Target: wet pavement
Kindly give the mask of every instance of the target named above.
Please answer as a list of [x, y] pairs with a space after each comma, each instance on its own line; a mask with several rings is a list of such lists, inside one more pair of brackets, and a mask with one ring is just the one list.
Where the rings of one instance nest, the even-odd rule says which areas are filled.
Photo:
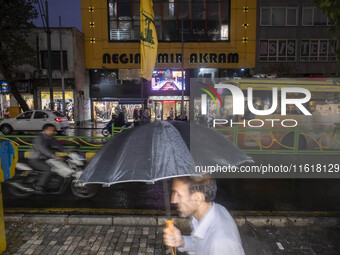
[[[6, 222], [7, 250], [4, 255], [38, 254], [43, 255], [65, 255], [78, 254], [83, 255], [88, 254], [109, 255], [142, 254], [154, 254], [159, 255], [166, 254], [170, 254], [166, 247], [162, 244], [162, 226], [137, 226], [115, 225], [49, 224], [43, 224], [24, 222]], [[340, 227], [335, 225], [325, 226], [314, 225], [300, 226], [257, 226], [246, 222], [238, 225], [244, 249], [247, 255], [284, 255], [288, 254], [295, 255], [303, 254], [332, 255], [340, 254]], [[181, 227], [182, 233], [188, 233], [190, 229]]]
[[[216, 202], [226, 206], [229, 210], [268, 211], [335, 211], [340, 212], [340, 190], [339, 179], [229, 179], [217, 179], [218, 188]], [[3, 185], [3, 198], [5, 211], [14, 208], [85, 208], [100, 209], [155, 210], [164, 210], [164, 199], [162, 183], [157, 181], [155, 184], [135, 183], [129, 183], [112, 185], [110, 188], [100, 188], [100, 193], [95, 197], [91, 199], [78, 199], [69, 192], [59, 195], [33, 195], [27, 198], [22, 198], [12, 195], [8, 190], [8, 186]]]
[[89, 123], [79, 126], [75, 126], [75, 125], [71, 123], [70, 126], [70, 128], [65, 131], [64, 134], [64, 135], [69, 136], [87, 136], [98, 137], [103, 136], [102, 133], [102, 129], [105, 127], [106, 123], [104, 122], [87, 122]]

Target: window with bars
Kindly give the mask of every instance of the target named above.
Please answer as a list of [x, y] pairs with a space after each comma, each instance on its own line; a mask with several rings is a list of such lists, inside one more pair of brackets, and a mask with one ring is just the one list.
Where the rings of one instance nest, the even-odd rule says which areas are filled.
[[[154, 17], [157, 33], [158, 41], [180, 41], [182, 32], [181, 23], [183, 20], [183, 33], [185, 41], [224, 41], [229, 40], [230, 6], [230, 0], [153, 0], [153, 7], [155, 18]], [[140, 8], [140, 0], [108, 0], [109, 30], [109, 41], [136, 41], [140, 40], [140, 20], [139, 16]]]

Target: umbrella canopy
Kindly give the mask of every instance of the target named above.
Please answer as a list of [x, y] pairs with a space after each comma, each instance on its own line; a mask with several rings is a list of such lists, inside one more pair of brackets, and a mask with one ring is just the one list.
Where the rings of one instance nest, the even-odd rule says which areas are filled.
[[116, 183], [129, 182], [148, 182], [153, 183], [158, 180], [182, 176], [189, 176], [202, 175], [199, 173], [195, 172], [195, 166], [224, 165], [238, 165], [242, 163], [253, 161], [221, 134], [202, 125], [194, 123], [178, 121], [157, 121], [119, 133], [104, 146], [96, 155], [85, 169], [79, 180], [85, 184], [102, 184], [111, 185]]

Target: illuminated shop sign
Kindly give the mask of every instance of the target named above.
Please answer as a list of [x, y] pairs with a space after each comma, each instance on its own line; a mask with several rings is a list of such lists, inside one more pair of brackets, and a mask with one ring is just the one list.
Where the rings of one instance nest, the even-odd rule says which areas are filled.
[[[204, 64], [225, 63], [239, 63], [239, 54], [237, 53], [190, 53], [189, 60], [190, 64]], [[134, 54], [115, 54], [103, 53], [103, 64], [140, 64], [140, 53]], [[161, 64], [176, 63], [176, 64], [181, 63], [182, 57], [181, 53], [170, 53], [172, 54], [164, 53], [159, 53], [157, 57], [157, 63]]]
[[[166, 100], [173, 100], [177, 101], [182, 99], [182, 97], [180, 96], [150, 96], [149, 99], [151, 99], [155, 101]], [[189, 96], [184, 96], [184, 100], [189, 100]]]
[[182, 72], [180, 71], [167, 70], [165, 71], [159, 70], [161, 71], [154, 71], [153, 74], [152, 78], [151, 83], [152, 90], [165, 90], [167, 91], [172, 90], [170, 91], [177, 90], [182, 90], [182, 81], [184, 84], [184, 88], [183, 88], [185, 91], [185, 71], [183, 72], [184, 76], [184, 79], [182, 79]]

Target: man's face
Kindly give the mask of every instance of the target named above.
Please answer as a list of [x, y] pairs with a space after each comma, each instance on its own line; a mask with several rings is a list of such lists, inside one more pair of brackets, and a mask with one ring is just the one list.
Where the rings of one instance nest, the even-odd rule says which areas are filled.
[[48, 127], [48, 128], [44, 130], [44, 133], [48, 135], [49, 136], [55, 136], [57, 132], [55, 127]]
[[183, 217], [192, 216], [196, 211], [198, 207], [193, 198], [193, 194], [190, 194], [189, 189], [189, 184], [187, 184], [179, 180], [175, 180], [173, 181], [172, 190], [171, 203], [176, 204], [179, 214]]

